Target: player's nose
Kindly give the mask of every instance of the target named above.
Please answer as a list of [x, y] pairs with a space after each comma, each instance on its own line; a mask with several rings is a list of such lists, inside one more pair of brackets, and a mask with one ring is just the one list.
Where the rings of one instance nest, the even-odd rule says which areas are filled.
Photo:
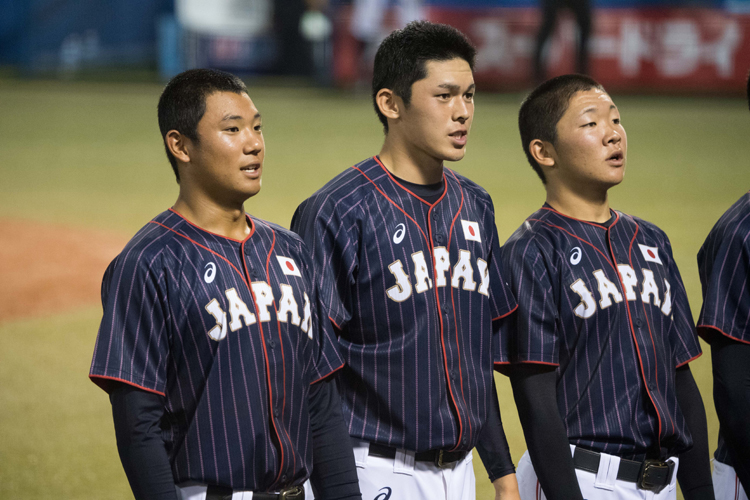
[[610, 126], [607, 131], [604, 138], [606, 144], [616, 144], [621, 142], [622, 138], [619, 132], [615, 128]]
[[264, 148], [264, 139], [261, 131], [251, 130], [248, 134], [247, 138], [244, 144], [244, 150], [245, 154], [258, 155]]
[[462, 124], [471, 117], [472, 108], [471, 105], [463, 99], [457, 99], [458, 103], [454, 108], [454, 120], [458, 121]]

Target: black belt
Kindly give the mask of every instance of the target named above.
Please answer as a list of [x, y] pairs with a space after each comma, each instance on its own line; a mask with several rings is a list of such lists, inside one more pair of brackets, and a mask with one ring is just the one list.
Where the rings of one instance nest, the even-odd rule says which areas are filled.
[[[625, 459], [621, 459], [616, 479], [635, 483], [642, 489], [658, 492], [671, 483], [675, 464], [670, 460], [666, 461], [647, 459], [642, 462]], [[600, 459], [600, 453], [576, 447], [573, 456], [574, 468], [598, 474]]]
[[[468, 452], [464, 451], [430, 450], [425, 452], [415, 452], [415, 460], [417, 461], [434, 463], [437, 467], [442, 467], [450, 465], [464, 458]], [[396, 455], [397, 448], [376, 443], [369, 443], [369, 455], [378, 457], [394, 459]]]
[[[284, 489], [277, 493], [253, 492], [253, 500], [304, 500], [305, 496], [304, 489], [300, 486], [294, 486]], [[230, 488], [212, 485], [208, 485], [206, 493], [206, 500], [231, 500], [234, 491]]]

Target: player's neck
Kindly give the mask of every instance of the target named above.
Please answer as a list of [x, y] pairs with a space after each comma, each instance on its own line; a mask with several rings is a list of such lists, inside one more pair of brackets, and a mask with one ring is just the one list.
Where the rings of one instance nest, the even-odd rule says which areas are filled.
[[181, 192], [173, 208], [191, 223], [207, 231], [229, 238], [237, 240], [244, 240], [250, 231], [243, 205], [223, 206], [203, 198], [186, 196]]
[[381, 162], [392, 174], [399, 178], [412, 183], [427, 185], [441, 182], [443, 174], [443, 161], [432, 157], [391, 137], [387, 136], [379, 156]]
[[593, 222], [603, 223], [609, 220], [611, 216], [607, 192], [608, 191], [591, 193], [578, 192], [566, 189], [562, 186], [547, 185], [547, 195], [546, 202], [556, 210], [565, 215], [578, 219]]

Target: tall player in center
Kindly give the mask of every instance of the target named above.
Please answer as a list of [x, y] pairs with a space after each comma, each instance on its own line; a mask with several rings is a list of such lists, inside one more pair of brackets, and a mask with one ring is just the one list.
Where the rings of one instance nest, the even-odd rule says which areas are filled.
[[352, 440], [363, 498], [426, 498], [474, 499], [475, 489], [471, 449], [478, 445], [499, 499], [518, 499], [517, 483], [501, 423], [493, 379], [493, 364], [506, 361], [496, 325], [517, 306], [501, 275], [493, 202], [483, 188], [444, 166], [444, 162], [463, 159], [474, 112], [474, 49], [462, 33], [448, 26], [416, 21], [386, 37], [376, 54], [372, 90], [375, 110], [386, 131], [381, 153], [345, 170], [298, 207], [291, 228], [302, 236], [312, 251], [323, 304], [338, 331], [339, 342], [346, 364], [339, 381], [343, 402], [343, 412]]

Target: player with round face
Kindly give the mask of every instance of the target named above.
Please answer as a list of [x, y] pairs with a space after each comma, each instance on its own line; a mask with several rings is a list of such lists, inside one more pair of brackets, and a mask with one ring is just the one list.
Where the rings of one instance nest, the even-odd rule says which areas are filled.
[[706, 420], [702, 400], [687, 364], [701, 354], [685, 290], [666, 234], [650, 222], [610, 209], [608, 191], [624, 179], [628, 151], [627, 138], [618, 109], [611, 97], [597, 82], [583, 75], [565, 75], [544, 82], [526, 97], [519, 112], [519, 129], [526, 157], [546, 188], [546, 203], [523, 223], [502, 248], [502, 261], [520, 306], [518, 312], [503, 321], [503, 330], [511, 336], [511, 380], [528, 448], [517, 469], [521, 498], [576, 499], [675, 499], [678, 478], [685, 498], [713, 498], [708, 457]]
[[291, 226], [310, 245], [322, 302], [336, 330], [346, 364], [338, 380], [342, 395], [344, 416], [352, 440], [363, 498], [433, 498], [472, 499], [476, 495], [471, 450], [477, 445], [499, 498], [518, 498], [514, 471], [502, 427], [493, 376], [494, 363], [507, 362], [503, 340], [497, 334], [498, 321], [517, 307], [501, 273], [493, 203], [484, 189], [444, 165], [464, 157], [473, 118], [475, 85], [472, 73], [475, 50], [461, 33], [446, 25], [417, 21], [385, 38], [376, 55], [373, 80], [373, 105], [386, 133], [381, 153], [348, 168], [298, 207]]
[[[747, 500], [750, 489], [750, 429], [746, 417], [750, 412], [750, 296], [748, 292], [748, 275], [750, 271], [750, 193], [746, 193], [726, 211], [711, 230], [698, 254], [698, 265], [703, 294], [703, 303], [698, 321], [698, 333], [711, 345], [712, 367], [714, 379], [714, 401], [720, 424], [719, 443], [714, 455], [713, 479], [716, 498], [720, 500]], [[748, 103], [750, 103], [750, 79], [748, 81]]]
[[308, 249], [294, 233], [245, 213], [244, 202], [260, 191], [265, 149], [261, 117], [243, 82], [229, 73], [199, 69], [180, 73], [166, 85], [158, 104], [159, 123], [167, 154], [180, 186], [176, 203], [144, 226], [106, 270], [102, 287], [103, 315], [90, 371], [91, 379], [110, 394], [120, 458], [136, 499], [207, 500], [252, 496], [261, 499], [304, 499], [306, 478], [320, 497], [360, 498], [352, 450], [341, 440], [347, 431], [340, 412], [340, 399], [331, 375], [343, 365], [329, 321], [319, 310], [318, 293], [313, 281]]

